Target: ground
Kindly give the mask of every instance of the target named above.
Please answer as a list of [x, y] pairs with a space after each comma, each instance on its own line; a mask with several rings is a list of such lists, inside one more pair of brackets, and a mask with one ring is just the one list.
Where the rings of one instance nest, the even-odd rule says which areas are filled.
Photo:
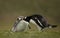
[[[30, 25], [33, 27], [29, 30], [25, 32], [11, 32], [10, 27], [12, 26], [5, 26], [4, 28], [0, 28], [0, 38], [60, 38], [60, 30], [58, 29], [59, 27], [48, 29], [48, 28], [43, 31], [38, 31], [36, 27], [32, 24]], [[8, 27], [8, 28], [7, 29], [7, 27]]]

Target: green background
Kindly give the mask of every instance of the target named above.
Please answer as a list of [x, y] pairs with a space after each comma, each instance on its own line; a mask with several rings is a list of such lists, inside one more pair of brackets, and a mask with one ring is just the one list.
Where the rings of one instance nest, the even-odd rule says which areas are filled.
[[[45, 16], [50, 24], [55, 24], [58, 25], [58, 27], [52, 30], [51, 28], [49, 32], [46, 32], [46, 33], [48, 33], [46, 36], [48, 38], [47, 35], [49, 35], [50, 38], [56, 38], [54, 37], [55, 35], [54, 35], [55, 32], [58, 32], [56, 33], [57, 35], [56, 37], [59, 36], [60, 33], [60, 0], [0, 0], [0, 31], [4, 31], [1, 33], [1, 36], [0, 36], [1, 38], [5, 38], [5, 37], [3, 37], [3, 35], [5, 33], [5, 31], [11, 29], [12, 26], [12, 27], [15, 21], [18, 16], [29, 16], [29, 15], [38, 14]], [[33, 38], [35, 38], [34, 36], [35, 35], [36, 37], [37, 38], [37, 36], [35, 35], [35, 33], [32, 32], [34, 35], [33, 35], [32, 34], [30, 35], [30, 33], [27, 33], [27, 35], [30, 35], [29, 37], [32, 38], [32, 36], [33, 36]], [[42, 33], [42, 35], [40, 33], [36, 35], [40, 35], [39, 37], [42, 36], [41, 38], [44, 38], [45, 37], [44, 34], [45, 32]], [[8, 36], [9, 32], [6, 34], [6, 38], [10, 37], [10, 38], [14, 38], [15, 35], [12, 35], [12, 37]], [[22, 37], [24, 35], [22, 34], [22, 36], [21, 37], [24, 38], [24, 37]], [[52, 31], [52, 33], [50, 31]], [[51, 33], [51, 35], [49, 35]], [[50, 36], [52, 36], [52, 37], [50, 37]], [[26, 36], [25, 37], [26, 38]], [[33, 28], [32, 29], [33, 29]], [[53, 31], [54, 30], [54, 31]], [[37, 33], [37, 32], [36, 32]], [[54, 33], [53, 32], [54, 32]], [[14, 34], [15, 34], [15, 33]], [[17, 33], [18, 34], [18, 33]], [[53, 36], [52, 36], [53, 35]], [[44, 36], [44, 37], [43, 36]], [[16, 38], [17, 38], [17, 37]]]

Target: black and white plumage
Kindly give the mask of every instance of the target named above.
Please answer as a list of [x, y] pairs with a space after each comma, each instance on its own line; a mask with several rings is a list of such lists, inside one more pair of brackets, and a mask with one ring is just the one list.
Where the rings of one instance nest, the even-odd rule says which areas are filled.
[[17, 17], [16, 21], [13, 26], [11, 30], [14, 32], [21, 31], [26, 31], [29, 23], [24, 20], [23, 21], [24, 16], [21, 16]]
[[[25, 16], [27, 17], [22, 16], [18, 17], [17, 20], [14, 25], [12, 29], [13, 32], [14, 30], [16, 31], [26, 30], [24, 29], [28, 27], [31, 28], [29, 25], [30, 21], [31, 22], [35, 23], [39, 31], [47, 27], [52, 27], [50, 28], [55, 27], [57, 27], [55, 25], [51, 25], [47, 22], [46, 18], [41, 15], [33, 15], [29, 16]], [[18, 27], [17, 28], [17, 26], [18, 26]], [[24, 27], [24, 28], [23, 29], [23, 27]], [[19, 29], [20, 30], [18, 30], [18, 29]]]

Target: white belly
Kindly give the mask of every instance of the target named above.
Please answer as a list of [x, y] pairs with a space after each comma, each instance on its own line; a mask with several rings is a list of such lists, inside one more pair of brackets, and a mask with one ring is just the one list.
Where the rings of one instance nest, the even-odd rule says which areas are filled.
[[37, 25], [34, 20], [31, 19], [30, 22], [36, 25]]
[[30, 22], [34, 24], [35, 24], [39, 31], [41, 31], [41, 28], [37, 25], [35, 21], [31, 19]]
[[28, 29], [28, 25], [29, 23], [23, 20], [21, 20], [17, 25], [15, 29], [13, 30], [16, 31], [24, 31]]

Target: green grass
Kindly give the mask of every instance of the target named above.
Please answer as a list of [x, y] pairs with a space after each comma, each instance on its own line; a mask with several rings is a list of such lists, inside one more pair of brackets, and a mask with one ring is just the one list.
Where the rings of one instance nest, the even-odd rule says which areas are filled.
[[50, 31], [39, 32], [37, 31], [33, 31], [21, 32], [16, 32], [4, 31], [0, 31], [0, 38], [60, 38], [60, 32]]
[[32, 25], [31, 29], [27, 30], [29, 31], [23, 32], [11, 32], [10, 30], [12, 26], [13, 25], [9, 26], [11, 25], [6, 26], [8, 25], [4, 26], [0, 26], [0, 38], [60, 38], [60, 28], [59, 30], [60, 26], [59, 26], [56, 28], [46, 29], [42, 31], [39, 32], [34, 24], [30, 23], [31, 27]]
[[2, 28], [4, 29], [0, 28], [0, 38], [60, 38], [60, 32], [59, 27], [56, 28], [46, 29], [42, 31], [38, 31], [36, 27], [32, 24], [31, 23], [32, 27], [32, 28], [25, 32], [11, 32], [10, 29], [11, 26], [10, 25], [8, 29], [7, 27], [9, 26]]

